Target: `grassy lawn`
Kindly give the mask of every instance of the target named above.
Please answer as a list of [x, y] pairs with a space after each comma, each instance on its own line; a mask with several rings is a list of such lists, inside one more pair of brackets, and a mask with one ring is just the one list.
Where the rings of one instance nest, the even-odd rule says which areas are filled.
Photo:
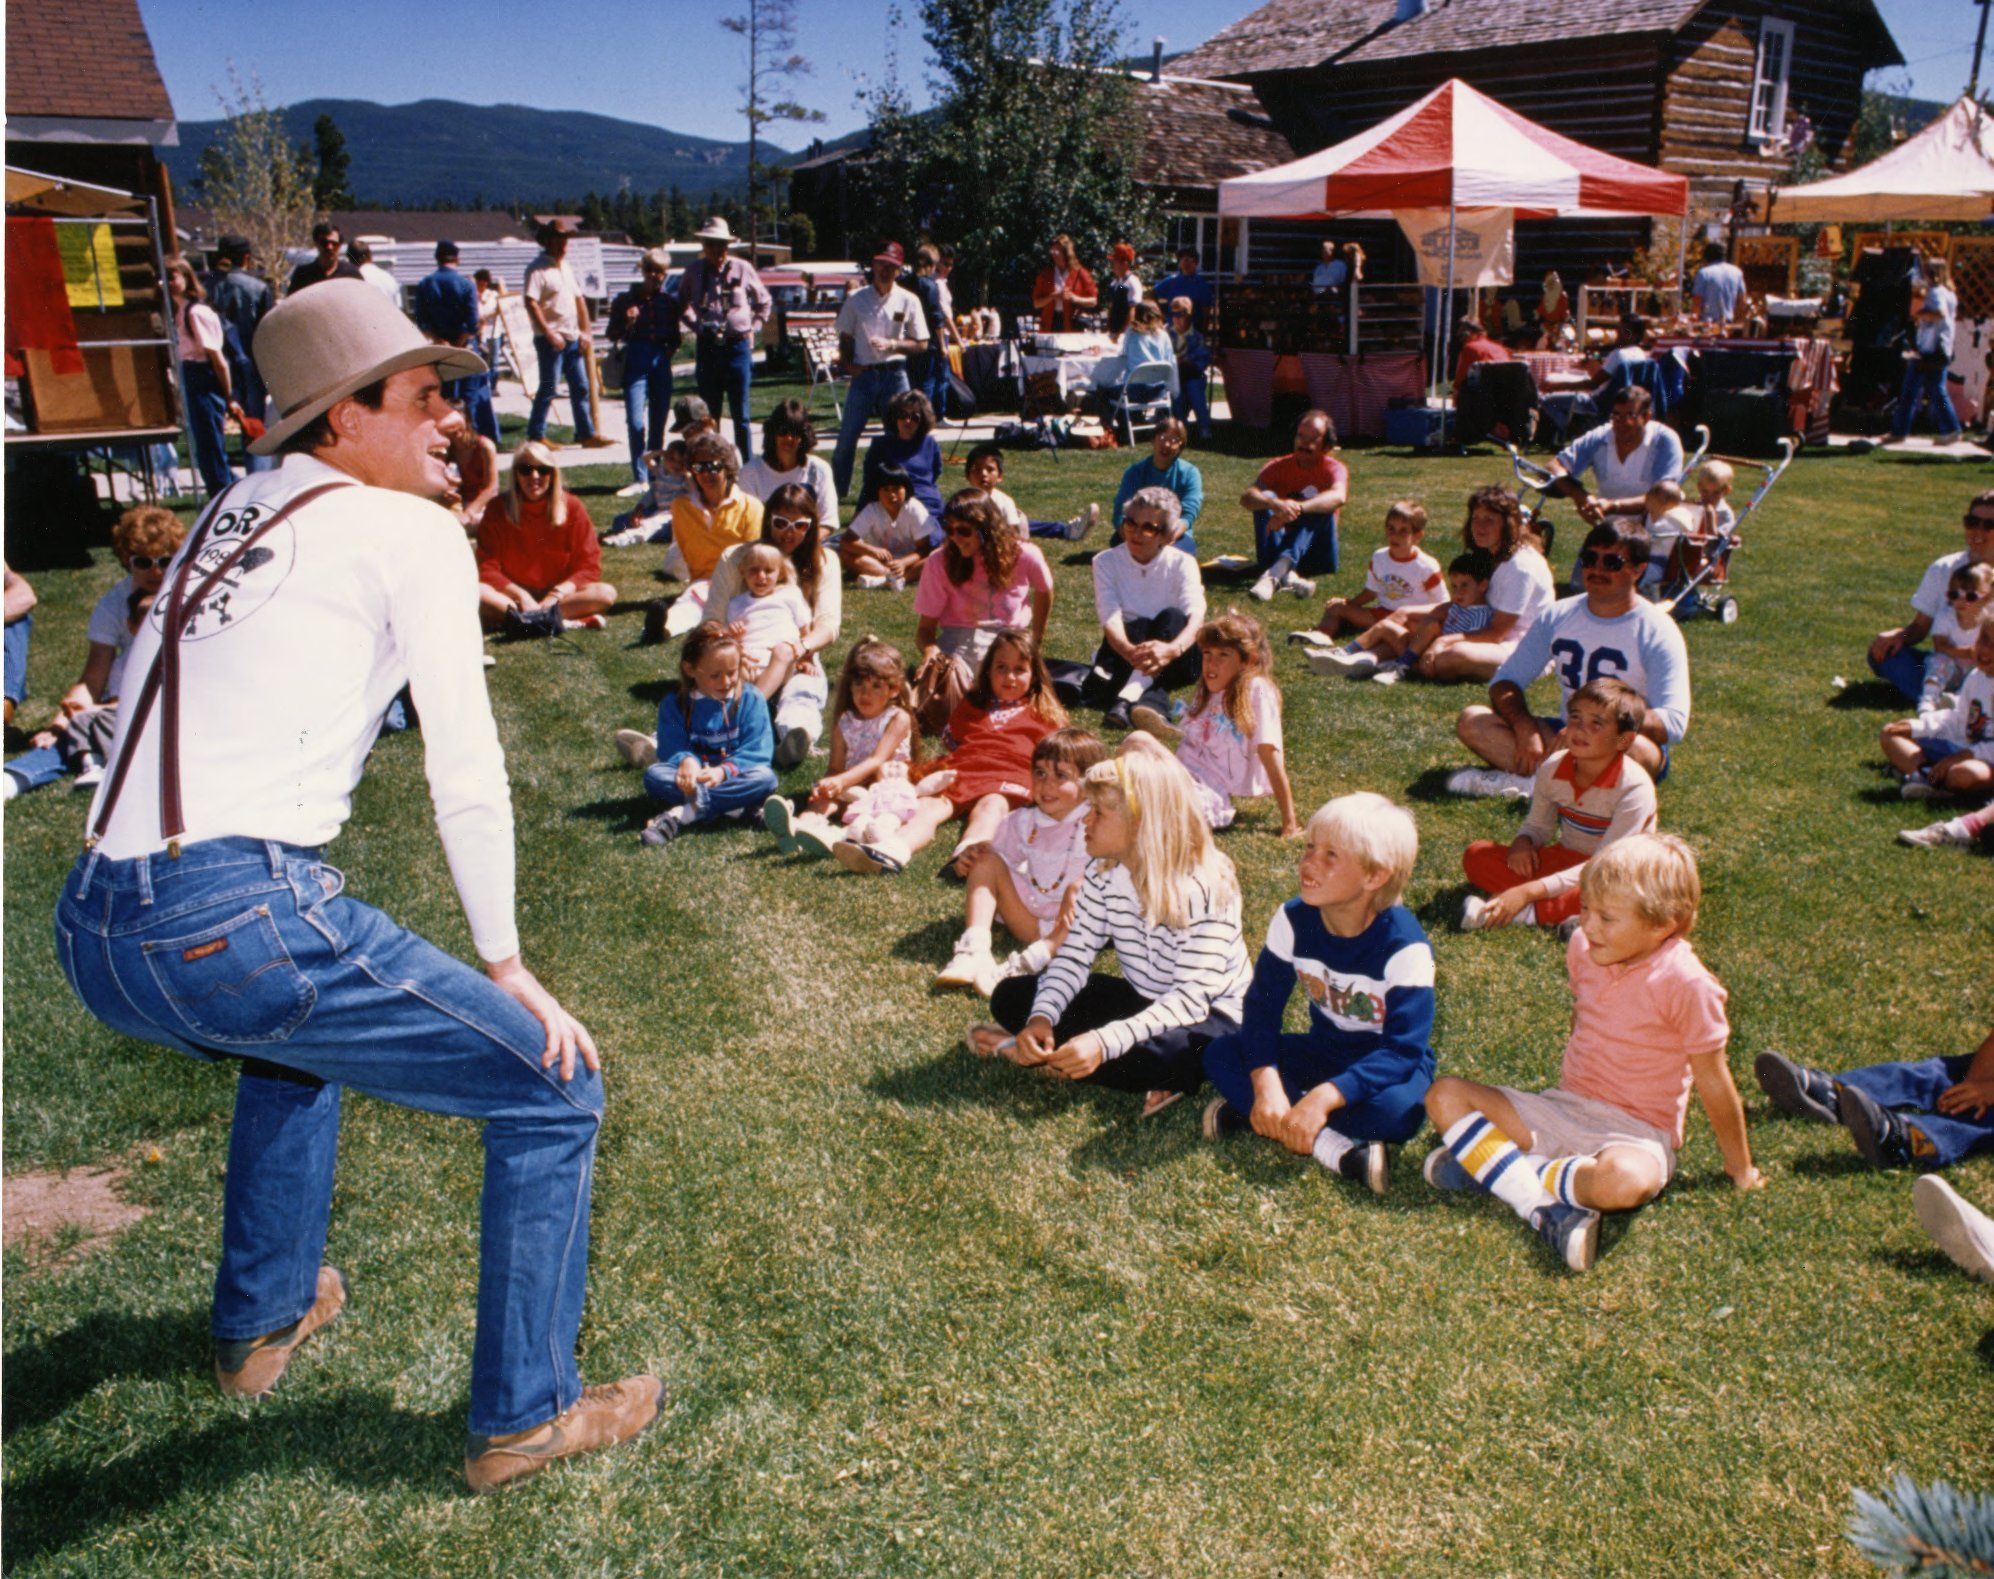
[[[659, 852], [636, 843], [644, 803], [608, 735], [649, 719], [675, 661], [634, 643], [658, 551], [607, 555], [631, 611], [570, 646], [501, 648], [490, 681], [513, 777], [526, 955], [604, 1045], [611, 1096], [598, 1167], [586, 1377], [655, 1369], [668, 1380], [667, 1415], [642, 1442], [486, 1503], [457, 1480], [470, 1353], [480, 1150], [472, 1128], [351, 1100], [330, 1256], [353, 1282], [349, 1310], [262, 1407], [225, 1403], [207, 1381], [206, 1319], [231, 1092], [230, 1074], [117, 1038], [81, 1013], [53, 966], [47, 915], [79, 838], [84, 798], [55, 789], [9, 805], [5, 820], [6, 1170], [125, 1162], [149, 1218], [92, 1256], [5, 1260], [5, 1564], [21, 1574], [291, 1572], [821, 1574], [1853, 1573], [1864, 1568], [1841, 1537], [1851, 1489], [1892, 1472], [1994, 1485], [1994, 1305], [1926, 1243], [1911, 1214], [1909, 1177], [1865, 1171], [1843, 1134], [1768, 1118], [1749, 1068], [1767, 1046], [1828, 1066], [1971, 1048], [1994, 1018], [1986, 857], [1899, 848], [1894, 832], [1930, 819], [1885, 783], [1875, 731], [1899, 710], [1867, 682], [1862, 643], [1891, 623], [1990, 471], [1875, 457], [1798, 462], [1751, 531], [1736, 581], [1743, 621], [1689, 626], [1696, 712], [1661, 811], [1703, 854], [1707, 900], [1697, 945], [1731, 991], [1732, 1056], [1768, 1189], [1736, 1197], [1697, 1107], [1678, 1182], [1656, 1206], [1612, 1223], [1595, 1273], [1564, 1276], [1503, 1208], [1428, 1192], [1410, 1145], [1382, 1202], [1256, 1140], [1204, 1146], [1193, 1102], [1138, 1128], [1132, 1103], [972, 1062], [956, 1044], [976, 1005], [927, 990], [960, 925], [961, 889], [938, 879], [939, 846], [894, 881], [790, 862], [749, 832], [700, 833]], [[1554, 1078], [1568, 1014], [1560, 948], [1546, 936], [1458, 934], [1463, 846], [1514, 829], [1516, 810], [1439, 794], [1466, 691], [1318, 682], [1281, 647], [1289, 755], [1301, 805], [1372, 787], [1414, 806], [1424, 845], [1410, 900], [1436, 941], [1441, 1070], [1532, 1085]], [[358, 894], [469, 959], [411, 734], [380, 745], [334, 856]], [[1432, 460], [1358, 448], [1338, 591], [1355, 588], [1391, 498], [1421, 495], [1437, 517], [1427, 545], [1447, 558], [1468, 488], [1507, 477], [1501, 456]], [[116, 573], [105, 549], [87, 570], [39, 574], [33, 718], [75, 669], [87, 605]], [[1126, 453], [1013, 456], [1011, 489], [1039, 517], [1111, 496]], [[1263, 806], [1223, 837], [1244, 882], [1249, 937], [1292, 891], [1292, 857]], [[1206, 552], [1248, 546], [1236, 498], [1270, 443], [1239, 439], [1207, 452]], [[1053, 651], [1084, 657], [1097, 635], [1084, 554], [1058, 555]], [[912, 641], [910, 598], [849, 593], [846, 630]], [[604, 522], [618, 470], [569, 474]], [[1956, 1170], [1967, 1196], [1994, 1206], [1994, 1161]]]

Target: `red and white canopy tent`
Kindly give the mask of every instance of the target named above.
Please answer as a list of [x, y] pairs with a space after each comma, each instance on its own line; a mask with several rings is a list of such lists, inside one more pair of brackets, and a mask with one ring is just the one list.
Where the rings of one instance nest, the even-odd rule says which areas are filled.
[[[1448, 216], [1447, 290], [1453, 299], [1455, 233], [1461, 214], [1508, 210], [1519, 218], [1680, 217], [1687, 213], [1688, 180], [1595, 150], [1534, 123], [1457, 79], [1451, 79], [1410, 107], [1353, 138], [1285, 165], [1222, 181], [1218, 190], [1221, 216], [1288, 219], [1393, 217], [1409, 211], [1444, 210]], [[1445, 345], [1435, 367], [1444, 365]]]

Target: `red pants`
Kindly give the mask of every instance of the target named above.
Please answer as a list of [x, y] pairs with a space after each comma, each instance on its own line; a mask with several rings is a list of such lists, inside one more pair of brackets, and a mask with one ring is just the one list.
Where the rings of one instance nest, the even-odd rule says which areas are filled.
[[[1470, 882], [1485, 893], [1494, 895], [1533, 880], [1519, 875], [1508, 866], [1508, 845], [1482, 839], [1473, 843], [1464, 851], [1463, 868]], [[1554, 926], [1577, 915], [1580, 908], [1580, 890], [1576, 885], [1565, 893], [1537, 902], [1535, 910], [1539, 924]], [[1587, 857], [1555, 843], [1540, 849], [1537, 876], [1545, 876], [1582, 865]]]

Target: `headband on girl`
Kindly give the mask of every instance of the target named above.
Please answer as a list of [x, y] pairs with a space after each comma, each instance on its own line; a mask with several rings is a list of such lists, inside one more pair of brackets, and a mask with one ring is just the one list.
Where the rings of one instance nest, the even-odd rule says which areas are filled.
[[1124, 756], [1118, 755], [1113, 758], [1119, 787], [1130, 817], [1132, 821], [1139, 820], [1140, 816], [1137, 793], [1128, 767], [1128, 759]]

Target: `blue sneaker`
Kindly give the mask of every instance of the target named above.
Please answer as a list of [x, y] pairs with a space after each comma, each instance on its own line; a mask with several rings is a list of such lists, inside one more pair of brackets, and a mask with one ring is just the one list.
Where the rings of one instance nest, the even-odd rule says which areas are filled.
[[1553, 1250], [1571, 1271], [1584, 1272], [1591, 1269], [1596, 1259], [1601, 1214], [1590, 1209], [1559, 1204], [1538, 1208], [1531, 1218], [1531, 1226], [1543, 1242]]
[[1443, 1144], [1435, 1147], [1425, 1159], [1422, 1171], [1426, 1182], [1435, 1189], [1451, 1192], [1465, 1191], [1475, 1188], [1475, 1181], [1454, 1155], [1449, 1147]]
[[1885, 1170], [1920, 1166], [1920, 1151], [1928, 1157], [1935, 1151], [1927, 1138], [1903, 1117], [1883, 1108], [1865, 1093], [1846, 1084], [1836, 1086], [1840, 1121], [1848, 1130], [1860, 1155], [1873, 1167]]
[[1837, 1107], [1835, 1083], [1825, 1074], [1801, 1065], [1779, 1053], [1769, 1050], [1758, 1055], [1754, 1063], [1754, 1073], [1759, 1085], [1778, 1112], [1830, 1124], [1842, 1123]]

